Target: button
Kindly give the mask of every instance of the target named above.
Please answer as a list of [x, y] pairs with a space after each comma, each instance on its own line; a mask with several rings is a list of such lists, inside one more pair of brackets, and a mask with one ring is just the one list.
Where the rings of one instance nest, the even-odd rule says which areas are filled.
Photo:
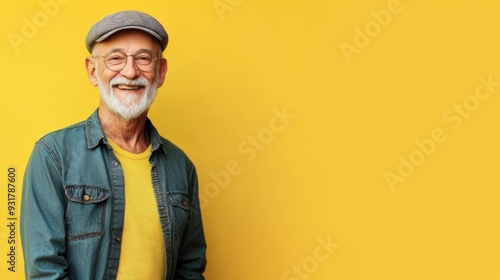
[[113, 164], [115, 167], [118, 166], [118, 162], [114, 162]]
[[86, 193], [83, 197], [84, 201], [89, 201], [90, 200], [90, 196], [87, 194]]
[[115, 241], [120, 242], [121, 241], [120, 237], [115, 237]]
[[189, 206], [188, 205], [188, 201], [186, 200], [182, 200], [182, 205], [185, 207]]

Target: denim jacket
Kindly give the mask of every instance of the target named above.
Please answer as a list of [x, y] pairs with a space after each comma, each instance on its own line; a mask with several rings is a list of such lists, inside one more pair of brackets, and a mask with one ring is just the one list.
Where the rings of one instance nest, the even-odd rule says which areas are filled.
[[[26, 279], [70, 279], [79, 280], [116, 279], [119, 262], [125, 205], [124, 188], [124, 178], [121, 166], [106, 139], [101, 127], [96, 110], [87, 120], [64, 129], [50, 133], [37, 141], [27, 166], [22, 189], [21, 234], [25, 263]], [[150, 157], [152, 182], [162, 229], [165, 253], [166, 280], [189, 279], [204, 279], [203, 273], [206, 265], [206, 247], [198, 197], [197, 175], [194, 165], [180, 149], [160, 136], [148, 118], [146, 125], [151, 135], [152, 153]]]

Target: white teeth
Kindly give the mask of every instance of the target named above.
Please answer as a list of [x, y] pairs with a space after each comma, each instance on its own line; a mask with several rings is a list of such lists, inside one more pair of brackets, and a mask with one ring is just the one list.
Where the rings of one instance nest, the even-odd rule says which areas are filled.
[[121, 84], [116, 86], [118, 87], [117, 88], [124, 90], [135, 90], [140, 88], [140, 86], [129, 85]]

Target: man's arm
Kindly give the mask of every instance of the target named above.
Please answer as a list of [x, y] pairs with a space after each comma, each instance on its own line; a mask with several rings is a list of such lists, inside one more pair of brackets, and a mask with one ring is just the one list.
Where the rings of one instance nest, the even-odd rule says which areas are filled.
[[207, 247], [204, 235], [200, 206], [198, 195], [198, 184], [196, 171], [193, 165], [190, 173], [189, 186], [191, 207], [189, 219], [184, 232], [182, 243], [180, 247], [176, 270], [176, 275], [173, 279], [180, 280], [204, 280], [203, 271], [204, 273], [207, 261], [206, 258], [206, 247]]
[[42, 142], [37, 142], [32, 153], [25, 172], [22, 191], [21, 214], [21, 238], [24, 256], [26, 279], [67, 279], [67, 263], [64, 255], [66, 247], [65, 242], [65, 223], [64, 219], [65, 207], [64, 191], [62, 185], [60, 163], [53, 152]]

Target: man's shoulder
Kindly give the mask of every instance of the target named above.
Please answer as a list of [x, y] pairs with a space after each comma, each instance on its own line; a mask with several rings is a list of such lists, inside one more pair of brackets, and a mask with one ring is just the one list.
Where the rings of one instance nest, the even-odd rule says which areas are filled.
[[179, 156], [187, 157], [186, 153], [178, 146], [171, 141], [162, 136], [160, 136], [161, 141], [166, 152], [168, 153], [172, 153]]
[[85, 140], [85, 121], [81, 121], [72, 125], [50, 132], [40, 138], [37, 142], [45, 143], [49, 144], [50, 143], [54, 144], [59, 143], [71, 141], [72, 142], [80, 140]]

